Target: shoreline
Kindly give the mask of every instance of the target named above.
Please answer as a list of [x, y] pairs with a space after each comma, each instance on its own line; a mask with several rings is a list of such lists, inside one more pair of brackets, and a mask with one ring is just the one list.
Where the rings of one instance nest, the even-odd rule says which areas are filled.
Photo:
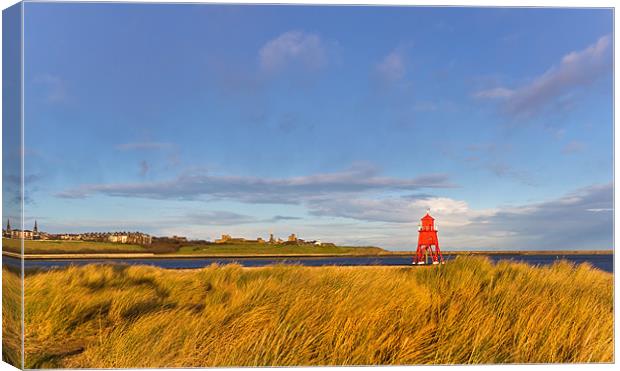
[[[300, 258], [371, 257], [410, 256], [415, 255], [415, 252], [407, 251], [396, 251], [377, 254], [166, 254], [144, 253], [99, 253], [55, 254], [23, 254], [23, 260], [87, 260], [91, 259], [95, 260], [100, 259], [106, 260], [121, 259], [178, 259], [182, 260], [201, 259], [273, 259]], [[593, 251], [581, 250], [570, 251], [562, 250], [556, 250], [552, 251], [452, 251], [442, 252], [444, 256], [473, 255], [613, 255], [613, 250], [591, 250]], [[18, 253], [3, 250], [2, 255], [6, 257], [17, 259], [21, 259], [22, 255]]]

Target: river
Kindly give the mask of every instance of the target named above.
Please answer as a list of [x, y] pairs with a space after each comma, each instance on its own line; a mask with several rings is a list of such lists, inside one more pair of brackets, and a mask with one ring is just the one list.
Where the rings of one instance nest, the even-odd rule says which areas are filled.
[[[83, 259], [61, 260], [25, 260], [25, 268], [57, 269], [70, 265], [103, 264], [113, 264], [118, 263], [134, 265], [150, 265], [170, 269], [192, 269], [205, 267], [214, 263], [221, 264], [237, 263], [247, 267], [257, 267], [275, 264], [297, 264], [307, 266], [327, 266], [331, 265], [340, 266], [377, 265], [390, 266], [411, 266], [412, 258], [408, 256], [340, 256], [338, 257], [324, 257], [258, 258], [219, 258], [177, 259], [173, 258], [167, 259]], [[613, 254], [596, 255], [592, 254], [564, 255], [529, 255], [511, 254], [509, 255], [486, 255], [494, 261], [505, 260], [519, 261], [534, 265], [548, 265], [560, 259], [579, 264], [586, 262], [599, 269], [613, 273]], [[12, 266], [19, 266], [21, 260], [3, 256], [3, 264], [8, 264]], [[448, 255], [444, 258], [448, 262], [456, 256]]]

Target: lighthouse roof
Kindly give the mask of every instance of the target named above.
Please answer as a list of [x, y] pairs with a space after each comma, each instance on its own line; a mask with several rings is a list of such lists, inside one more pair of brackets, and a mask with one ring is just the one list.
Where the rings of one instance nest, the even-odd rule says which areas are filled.
[[434, 220], [434, 218], [428, 213], [421, 219], [424, 220]]

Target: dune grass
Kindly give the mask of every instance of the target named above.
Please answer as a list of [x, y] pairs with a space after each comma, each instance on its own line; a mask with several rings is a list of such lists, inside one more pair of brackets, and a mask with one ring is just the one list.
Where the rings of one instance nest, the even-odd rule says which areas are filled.
[[20, 270], [4, 265], [3, 264], [2, 287], [2, 360], [16, 367], [21, 368], [21, 336], [22, 332], [21, 325], [22, 320], [21, 313], [21, 285]]
[[213, 266], [198, 270], [173, 271], [147, 266], [108, 266], [94, 265], [31, 273], [26, 276], [26, 325], [25, 360], [27, 368], [50, 367], [87, 368], [141, 367], [340, 365], [601, 362], [613, 362], [613, 276], [585, 264], [577, 266], [562, 261], [546, 268], [505, 261], [495, 264], [485, 257], [459, 257], [444, 266], [424, 267], [309, 267], [281, 265], [248, 269], [235, 265]]

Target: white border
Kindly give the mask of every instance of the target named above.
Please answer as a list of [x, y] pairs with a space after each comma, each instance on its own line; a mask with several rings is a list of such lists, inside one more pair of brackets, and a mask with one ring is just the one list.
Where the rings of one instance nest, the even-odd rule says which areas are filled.
[[[500, 2], [496, 0], [476, 0], [472, 1], [462, 0], [443, 1], [439, 0], [407, 1], [390, 0], [386, 1], [354, 0], [315, 0], [307, 1], [299, 0], [277, 1], [246, 0], [238, 1], [229, 0], [211, 1], [186, 1], [178, 0], [158, 1], [134, 0], [127, 2], [140, 3], [208, 3], [231, 4], [261, 4], [348, 5], [393, 6], [399, 5], [414, 6], [448, 6], [491, 7], [552, 7], [615, 8], [615, 2], [607, 0], [566, 0], [562, 1], [554, 0], [507, 0]], [[563, 369], [578, 369], [583, 368], [595, 370], [612, 369], [615, 365], [587, 364], [571, 364], [567, 365], [510, 365], [446, 366], [432, 366], [433, 369], [466, 370], [478, 369], [495, 370], [511, 370], [524, 368], [532, 370]], [[615, 90], [617, 75], [614, 73], [614, 181], [619, 166], [616, 160], [615, 143], [617, 143], [620, 135], [615, 129], [616, 115], [615, 106], [618, 102]], [[421, 368], [427, 366], [380, 366], [380, 368], [388, 368], [392, 370], [407, 370]], [[615, 218], [615, 212], [620, 204], [615, 197], [615, 185], [614, 187], [614, 246], [615, 244], [615, 236], [618, 230]], [[2, 10], [18, 2], [15, 0], [0, 0]], [[617, 38], [614, 36], [614, 72], [616, 67], [617, 55]], [[0, 363], [0, 371], [15, 369], [5, 363]], [[618, 279], [614, 278], [614, 299], [617, 298]], [[120, 1], [77, 1], [65, 0], [60, 2], [122, 2]], [[23, 104], [23, 67], [22, 70], [22, 120], [24, 119]], [[614, 258], [614, 267], [618, 267], [619, 257], [615, 253]], [[615, 337], [615, 355], [618, 356], [618, 344], [617, 337]], [[322, 367], [326, 370], [345, 369], [342, 367]], [[287, 370], [312, 369], [313, 368], [281, 368]], [[24, 2], [44, 2], [36, 0], [27, 0]], [[22, 206], [22, 225], [24, 222], [23, 204]], [[356, 367], [356, 369], [367, 369], [371, 367]], [[1, 130], [0, 132], [0, 154], [1, 152]], [[23, 65], [23, 48], [22, 50], [22, 67]], [[1, 33], [1, 17], [0, 19], [0, 35]], [[23, 124], [22, 126], [22, 142], [23, 140]], [[22, 176], [22, 192], [24, 185]], [[617, 313], [615, 305], [613, 312]], [[24, 164], [22, 160], [22, 173]], [[2, 197], [0, 192], [0, 203]], [[0, 161], [0, 171], [2, 166]]]

